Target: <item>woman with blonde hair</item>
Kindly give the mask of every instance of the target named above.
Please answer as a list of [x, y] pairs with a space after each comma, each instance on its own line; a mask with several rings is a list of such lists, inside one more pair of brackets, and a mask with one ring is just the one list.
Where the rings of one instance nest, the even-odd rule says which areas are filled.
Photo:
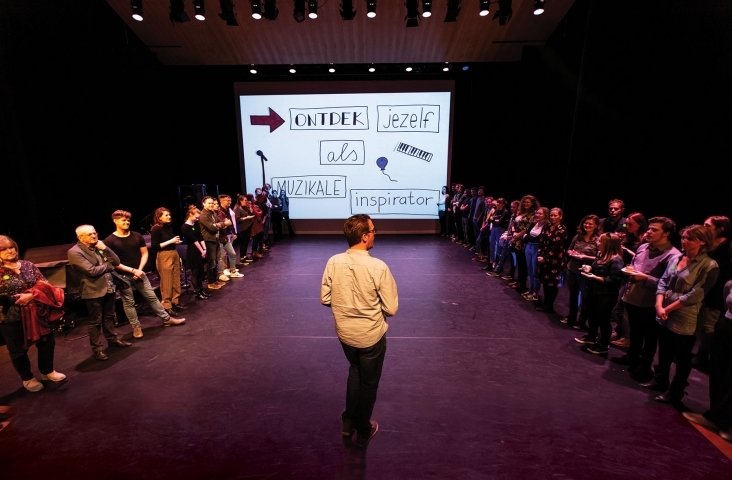
[[151, 230], [151, 248], [157, 252], [156, 259], [156, 265], [160, 279], [161, 304], [171, 316], [186, 308], [178, 303], [181, 291], [180, 280], [180, 259], [175, 246], [183, 242], [179, 236], [174, 235], [172, 228], [172, 218], [170, 212], [167, 208], [161, 207], [154, 211], [154, 224]]
[[[624, 266], [622, 255], [621, 236], [616, 233], [606, 233], [601, 235], [598, 256], [589, 268], [584, 267], [582, 275], [590, 280], [588, 291], [589, 304], [588, 305], [589, 331], [587, 335], [575, 338], [576, 342], [587, 346], [587, 353], [602, 355], [607, 355], [612, 328], [610, 320], [612, 309], [616, 302], [622, 278], [621, 270]], [[601, 334], [598, 340], [598, 328]]]
[[515, 282], [510, 283], [509, 286], [516, 289], [519, 293], [524, 293], [526, 290], [527, 270], [524, 238], [527, 233], [527, 228], [534, 220], [535, 212], [541, 207], [537, 199], [532, 195], [525, 195], [521, 200], [518, 210], [512, 222], [512, 229], [513, 233], [510, 242], [511, 250], [515, 255], [517, 264], [518, 278]]

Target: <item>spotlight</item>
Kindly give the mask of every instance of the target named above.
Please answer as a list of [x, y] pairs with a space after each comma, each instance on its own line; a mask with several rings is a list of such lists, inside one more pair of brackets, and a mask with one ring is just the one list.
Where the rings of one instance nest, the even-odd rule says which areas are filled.
[[431, 14], [432, 0], [422, 0], [422, 16], [425, 18], [431, 17]]
[[370, 18], [375, 18], [376, 16], [376, 0], [366, 0], [367, 4], [367, 17]]
[[232, 0], [220, 0], [221, 14], [218, 16], [225, 21], [228, 26], [238, 26], [238, 23], [236, 19], [236, 15], [233, 10], [234, 5]]
[[205, 7], [204, 0], [194, 0], [193, 5], [194, 3], [194, 16], [197, 20], [202, 21], [206, 20], [205, 19]]
[[250, 72], [252, 74], [257, 74], [257, 71], [255, 67], [253, 66], [255, 65], [251, 65]]
[[498, 18], [500, 26], [505, 26], [510, 19], [512, 15], [512, 0], [498, 0], [499, 7], [495, 14], [494, 13], [493, 19]]
[[289, 68], [289, 73], [294, 74], [296, 73], [296, 68], [295, 70], [294, 66], [291, 66], [290, 70]]
[[190, 19], [184, 9], [184, 4], [183, 0], [170, 0], [170, 12], [169, 17], [172, 22], [180, 23], [189, 22]]
[[407, 14], [405, 18], [406, 22], [406, 27], [415, 27], [419, 26], [418, 19], [419, 13], [418, 0], [406, 0], [405, 4], [407, 8]]
[[264, 18], [271, 21], [276, 19], [278, 15], [279, 11], [276, 6], [276, 0], [264, 0], [264, 15], [263, 13]]
[[329, 73], [335, 73], [336, 69], [334, 68], [333, 64], [330, 64], [328, 69]]
[[489, 7], [490, 1], [488, 0], [479, 0], [480, 6], [479, 16], [487, 16], [489, 13]]
[[460, 11], [460, 6], [461, 0], [447, 0], [447, 11], [446, 16], [443, 22], [455, 22]]
[[143, 11], [142, 0], [131, 0], [132, 18], [138, 21], [143, 21]]
[[407, 66], [406, 69], [407, 72], [412, 72], [412, 70], [413, 70], [411, 66]]
[[544, 8], [545, 0], [534, 0], [534, 15], [539, 15], [543, 13], [544, 13]]
[[376, 70], [374, 66], [372, 64], [368, 69], [368, 70], [370, 73], [374, 73]]
[[470, 67], [468, 65], [464, 65], [462, 68], [463, 71], [468, 71]]
[[443, 72], [448, 72], [450, 70], [450, 66], [448, 62], [445, 62], [445, 64], [442, 69]]
[[262, 10], [260, 0], [250, 0], [250, 4], [252, 12], [252, 16], [253, 18], [258, 20], [262, 18]]
[[305, 0], [294, 0], [294, 7], [293, 16], [295, 20], [299, 23], [303, 22], [305, 19], [305, 13], [304, 15], [305, 7]]
[[309, 13], [308, 14], [309, 18], [314, 19], [318, 18], [317, 12], [318, 8], [318, 4], [317, 0], [308, 0], [308, 9]]
[[341, 7], [340, 14], [343, 20], [352, 20], [355, 16], [357, 12], [353, 8], [353, 0], [341, 0]]

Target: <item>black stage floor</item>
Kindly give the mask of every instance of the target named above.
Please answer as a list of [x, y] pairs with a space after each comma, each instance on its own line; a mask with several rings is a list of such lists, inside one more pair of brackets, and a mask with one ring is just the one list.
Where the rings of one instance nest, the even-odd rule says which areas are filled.
[[[11, 424], [0, 433], [0, 478], [5, 479], [68, 478], [287, 479], [731, 479], [732, 463], [673, 408], [655, 403], [618, 365], [582, 352], [573, 339], [577, 334], [554, 318], [537, 312], [501, 280], [485, 276], [466, 250], [440, 237], [380, 235], [372, 254], [389, 264], [399, 287], [400, 310], [390, 321], [386, 361], [373, 418], [380, 423], [380, 432], [366, 449], [354, 447], [340, 435], [340, 415], [344, 405], [347, 364], [335, 334], [330, 310], [319, 305], [319, 287], [325, 260], [347, 248], [342, 236], [298, 237], [275, 247], [266, 259], [244, 268], [245, 279], [234, 279], [207, 301], [191, 301], [186, 326], [163, 328], [154, 317], [143, 317], [145, 337], [126, 350], [113, 349], [109, 362], [93, 361], [83, 325], [57, 339], [56, 368], [69, 378], [38, 393], [26, 392], [11, 366], [5, 347], [0, 347], [0, 405], [12, 405]], [[697, 412], [707, 404], [707, 378], [694, 370], [685, 404]], [[560, 293], [559, 308], [564, 311], [566, 292]], [[123, 326], [126, 340], [131, 340], [130, 326]]]

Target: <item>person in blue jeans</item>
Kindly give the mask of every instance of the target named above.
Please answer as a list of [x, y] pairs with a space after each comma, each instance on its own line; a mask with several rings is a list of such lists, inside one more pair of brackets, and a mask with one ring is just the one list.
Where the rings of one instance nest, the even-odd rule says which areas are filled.
[[529, 289], [523, 295], [526, 300], [533, 301], [538, 301], [539, 297], [538, 293], [541, 287], [541, 283], [538, 274], [538, 249], [540, 238], [544, 228], [548, 223], [549, 210], [545, 207], [539, 207], [535, 213], [534, 222], [528, 226], [524, 241], [525, 247], [524, 251], [527, 269], [527, 275], [529, 282]]

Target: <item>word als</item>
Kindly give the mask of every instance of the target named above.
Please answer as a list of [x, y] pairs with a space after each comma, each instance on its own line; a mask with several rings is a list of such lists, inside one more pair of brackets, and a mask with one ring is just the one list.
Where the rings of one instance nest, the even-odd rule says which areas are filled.
[[365, 142], [362, 140], [324, 140], [320, 142], [320, 165], [365, 165]]

